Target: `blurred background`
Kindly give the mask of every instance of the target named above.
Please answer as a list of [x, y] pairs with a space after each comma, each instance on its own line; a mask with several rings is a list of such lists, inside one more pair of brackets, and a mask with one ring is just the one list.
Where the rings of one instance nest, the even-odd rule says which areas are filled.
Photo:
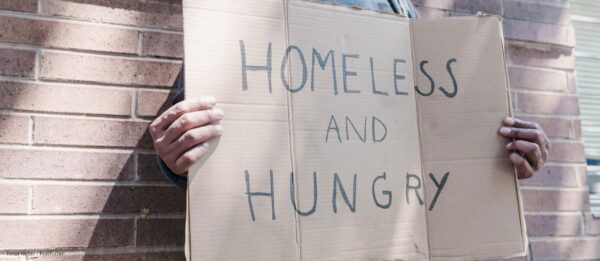
[[[154, 117], [168, 106], [173, 84], [180, 69], [183, 55], [181, 0], [0, 0], [0, 260], [183, 260], [185, 193], [167, 182], [157, 168], [147, 127]], [[600, 0], [413, 0], [424, 17], [462, 16], [484, 12], [503, 16], [509, 74], [514, 112], [518, 117], [539, 122], [553, 141], [552, 153], [546, 166], [533, 179], [521, 182], [530, 245], [528, 257], [509, 260], [600, 260]]]

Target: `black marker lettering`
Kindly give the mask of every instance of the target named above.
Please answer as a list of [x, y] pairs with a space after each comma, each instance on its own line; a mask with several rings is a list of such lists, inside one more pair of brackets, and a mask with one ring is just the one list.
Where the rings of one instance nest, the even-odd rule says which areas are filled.
[[360, 55], [354, 54], [342, 54], [343, 72], [343, 78], [344, 92], [347, 93], [360, 93], [360, 91], [358, 90], [349, 90], [348, 88], [348, 84], [347, 80], [348, 76], [357, 76], [357, 72], [353, 71], [348, 71], [347, 68], [347, 58], [353, 58], [358, 59]]
[[255, 216], [252, 201], [252, 197], [255, 196], [263, 196], [270, 197], [271, 201], [272, 219], [272, 220], [276, 220], [276, 216], [275, 212], [274, 203], [273, 177], [273, 172], [274, 171], [270, 170], [270, 192], [250, 192], [250, 185], [249, 174], [248, 170], [245, 170], [245, 176], [246, 186], [247, 192], [245, 193], [247, 196], [250, 211], [251, 215], [253, 221], [255, 221]]
[[443, 177], [441, 181], [442, 182], [438, 182], [432, 172], [431, 174], [430, 172], [429, 176], [436, 186], [437, 190], [435, 195], [430, 205], [429, 210], [429, 211], [433, 210], [434, 207], [441, 192], [445, 186], [448, 178], [449, 176], [449, 172], [447, 172]]
[[421, 95], [424, 96], [428, 96], [432, 95], [435, 89], [435, 83], [433, 79], [426, 71], [424, 65], [430, 62], [427, 61], [425, 60], [420, 63], [420, 69], [423, 74], [429, 79], [430, 83], [430, 91], [426, 93], [421, 92], [421, 91], [418, 86], [415, 86], [415, 90]]
[[388, 93], [386, 92], [378, 91], [376, 88], [375, 77], [374, 68], [374, 64], [373, 57], [370, 57], [371, 79], [372, 77], [372, 90], [374, 94], [376, 94], [388, 96]]
[[367, 117], [365, 117], [364, 122], [363, 135], [361, 136], [359, 132], [356, 128], [355, 126], [348, 116], [346, 116], [346, 136], [348, 141], [349, 139], [349, 130], [348, 126], [350, 125], [359, 138], [363, 143], [366, 143], [366, 139], [367, 135], [366, 133], [367, 121]]
[[405, 77], [406, 76], [397, 74], [397, 67], [398, 63], [402, 63], [405, 64], [406, 62], [405, 60], [401, 59], [394, 59], [394, 80], [395, 94], [398, 95], [408, 95], [408, 92], [404, 92], [399, 90], [398, 85], [398, 81], [401, 80], [405, 80]]
[[446, 67], [449, 74], [452, 79], [453, 85], [453, 91], [451, 92], [446, 91], [443, 87], [439, 87], [439, 88], [447, 97], [452, 98], [456, 96], [458, 89], [457, 82], [453, 73], [450, 65], [455, 62], [457, 62], [457, 60], [455, 59], [451, 59], [449, 60], [448, 61]]
[[[410, 204], [409, 194], [409, 190], [414, 189], [415, 193], [420, 205], [423, 205], [424, 202], [419, 193], [419, 189], [421, 188], [421, 181], [420, 177], [414, 174], [407, 173], [406, 178], [406, 204]], [[417, 184], [415, 185], [411, 184], [411, 179], [412, 179], [416, 180]]]
[[300, 210], [296, 203], [296, 198], [295, 187], [294, 176], [293, 172], [291, 172], [290, 177], [290, 195], [294, 210], [296, 210], [299, 215], [304, 216], [309, 216], [313, 214], [316, 210], [317, 200], [317, 181], [316, 172], [313, 172], [313, 203], [312, 208], [308, 211], [305, 212]]
[[239, 40], [240, 46], [241, 57], [242, 71], [242, 85], [243, 91], [248, 91], [248, 82], [247, 71], [267, 71], [268, 83], [269, 93], [272, 93], [272, 82], [271, 78], [272, 70], [272, 66], [271, 62], [272, 58], [272, 45], [273, 44], [269, 43], [267, 53], [267, 65], [265, 66], [247, 65], [246, 50], [244, 40]]
[[[327, 144], [330, 130], [335, 130], [335, 132], [337, 135], [339, 143], [342, 143], [340, 132], [339, 133], [339, 128], [334, 116], [332, 114], [330, 121], [327, 131], [326, 138], [326, 142]], [[332, 127], [332, 123], [334, 126], [336, 127]]]
[[[387, 134], [387, 128], [385, 124], [380, 120], [374, 116], [372, 116], [372, 134], [373, 142], [376, 143], [381, 142], [386, 138]], [[382, 136], [379, 138], [376, 137], [376, 121], [380, 123], [378, 125], [382, 126], [384, 128], [384, 132]]]
[[377, 199], [375, 191], [375, 183], [380, 179], [386, 180], [386, 174], [384, 171], [383, 175], [379, 176], [378, 176], [373, 180], [372, 185], [372, 193], [373, 199], [375, 203], [378, 207], [383, 209], [387, 209], [391, 206], [392, 200], [392, 192], [388, 190], [384, 190], [383, 189], [382, 194], [387, 196], [388, 200], [387, 199], [387, 203], [383, 204], [380, 203]]
[[338, 95], [337, 84], [336, 70], [335, 63], [335, 58], [334, 51], [330, 50], [327, 54], [324, 59], [322, 57], [320, 53], [314, 48], [313, 48], [312, 52], [312, 56], [311, 79], [311, 91], [314, 91], [315, 85], [314, 81], [315, 71], [315, 60], [317, 60], [319, 65], [320, 66], [322, 70], [326, 70], [327, 64], [331, 57], [332, 71], [333, 83], [334, 95]]
[[[282, 61], [280, 74], [282, 82], [285, 88], [292, 93], [296, 93], [303, 89], [306, 83], [307, 79], [307, 69], [305, 59], [303, 54], [299, 47], [294, 45], [290, 45], [286, 50], [285, 54]], [[289, 57], [291, 50], [296, 50], [299, 56], [302, 66], [302, 79], [300, 85], [296, 88], [291, 87], [287, 79], [285, 74], [286, 70], [286, 66], [288, 65]], [[291, 74], [290, 77], [291, 79]]]
[[347, 195], [345, 190], [341, 183], [340, 179], [337, 173], [334, 173], [333, 192], [332, 202], [334, 213], [337, 213], [337, 189], [339, 186], [341, 194], [345, 202], [348, 206], [352, 213], [355, 213], [356, 209], [356, 190], [357, 174], [354, 174], [353, 179], [353, 187], [352, 189], [353, 193], [352, 198], [353, 196], [352, 203], [350, 203], [350, 202]]

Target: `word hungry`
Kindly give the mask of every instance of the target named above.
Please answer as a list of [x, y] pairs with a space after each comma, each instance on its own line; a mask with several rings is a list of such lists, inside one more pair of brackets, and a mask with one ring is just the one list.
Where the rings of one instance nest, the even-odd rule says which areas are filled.
[[[351, 183], [351, 188], [346, 188], [349, 186], [344, 184], [337, 172], [330, 176], [333, 180], [333, 186], [331, 190], [332, 205], [331, 206], [333, 213], [338, 213], [338, 193], [352, 213], [356, 213], [358, 208], [356, 201], [357, 196], [364, 196], [357, 193], [357, 173], [354, 174]], [[276, 221], [275, 202], [275, 198], [273, 178], [273, 170], [269, 170], [269, 191], [253, 191], [251, 187], [251, 177], [250, 172], [246, 169], [245, 174], [246, 192], [250, 214], [253, 221], [256, 221], [255, 209], [253, 204], [254, 200], [260, 200], [256, 197], [269, 198], [271, 203], [271, 219]], [[290, 174], [290, 196], [291, 207], [301, 216], [310, 216], [316, 214], [317, 210], [317, 200], [320, 193], [324, 193], [319, 188], [317, 176], [317, 172], [313, 172], [312, 178], [313, 182], [312, 207], [310, 209], [302, 210], [297, 206], [296, 199], [295, 175], [292, 171]], [[371, 183], [371, 192], [368, 196], [372, 197], [373, 204], [379, 208], [384, 209], [388, 209], [392, 205], [393, 199], [393, 191], [389, 190], [377, 190], [378, 184], [387, 182], [387, 175], [384, 171], [381, 175], [376, 176], [368, 181]], [[405, 194], [405, 205], [415, 204], [415, 200], [421, 207], [425, 203], [423, 197], [420, 193], [423, 186], [423, 182], [420, 176], [412, 173], [406, 173], [404, 190]], [[446, 185], [450, 174], [448, 171], [439, 179], [432, 173], [429, 174], [429, 178], [436, 188], [435, 196], [431, 200], [428, 205], [428, 210], [432, 212], [438, 199]], [[411, 198], [414, 198], [413, 203], [411, 203]], [[351, 182], [346, 180], [346, 184]], [[361, 182], [366, 182], [362, 179]]]

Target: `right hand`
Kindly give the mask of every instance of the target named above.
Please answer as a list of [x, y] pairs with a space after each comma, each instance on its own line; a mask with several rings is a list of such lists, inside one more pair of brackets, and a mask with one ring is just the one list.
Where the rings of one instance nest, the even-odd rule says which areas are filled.
[[150, 124], [149, 129], [153, 140], [154, 146], [159, 156], [174, 174], [186, 176], [189, 169], [208, 152], [208, 141], [223, 134], [223, 128], [220, 124], [220, 121], [223, 117], [223, 111], [219, 109], [215, 108], [216, 102], [215, 98], [211, 97], [202, 97], [202, 98], [191, 100], [185, 100], [171, 107], [163, 113]]

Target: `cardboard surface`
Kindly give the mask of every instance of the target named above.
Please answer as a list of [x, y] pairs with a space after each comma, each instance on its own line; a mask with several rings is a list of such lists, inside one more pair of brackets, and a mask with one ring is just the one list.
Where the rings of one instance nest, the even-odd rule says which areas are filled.
[[186, 98], [214, 95], [227, 116], [222, 122], [226, 134], [209, 145], [214, 152], [207, 161], [198, 164], [189, 172], [186, 256], [191, 260], [385, 260], [476, 259], [506, 257], [524, 253], [526, 242], [519, 204], [517, 183], [502, 140], [497, 134], [502, 119], [510, 114], [500, 20], [494, 16], [413, 21], [393, 14], [304, 1], [258, 1], [184, 0]]

